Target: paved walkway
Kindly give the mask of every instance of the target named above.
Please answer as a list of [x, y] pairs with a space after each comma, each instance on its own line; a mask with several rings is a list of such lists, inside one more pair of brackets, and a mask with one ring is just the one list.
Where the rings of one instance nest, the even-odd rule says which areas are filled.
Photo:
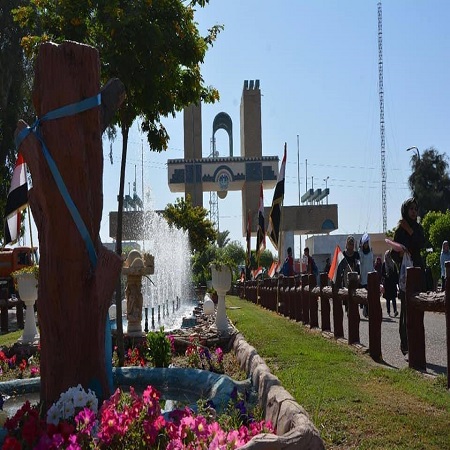
[[[446, 337], [446, 324], [445, 313], [425, 312], [424, 316], [424, 320], [426, 348], [427, 373], [435, 375], [440, 374], [447, 374]], [[386, 303], [385, 299], [381, 298], [381, 302], [383, 318], [382, 323], [382, 355], [383, 359], [387, 365], [397, 368], [404, 368], [408, 367], [408, 363], [400, 350], [399, 323], [399, 316], [395, 317], [388, 317], [386, 309]], [[360, 310], [361, 321], [360, 322], [360, 343], [367, 348], [369, 347], [368, 320], [362, 316], [362, 310]], [[344, 312], [344, 338], [347, 339], [348, 335], [348, 329], [347, 316]], [[398, 299], [397, 305], [400, 314], [400, 302]], [[333, 320], [331, 317], [331, 325], [333, 331]], [[321, 325], [320, 320], [320, 310], [319, 313], [319, 326]]]

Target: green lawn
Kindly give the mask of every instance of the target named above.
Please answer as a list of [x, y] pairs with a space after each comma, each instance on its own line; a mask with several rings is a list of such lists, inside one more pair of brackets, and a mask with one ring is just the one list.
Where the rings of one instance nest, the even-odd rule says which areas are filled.
[[227, 315], [249, 343], [255, 348], [284, 386], [307, 411], [321, 434], [327, 449], [450, 449], [450, 393], [446, 388], [446, 377], [430, 378], [409, 369], [395, 370], [376, 365], [368, 356], [350, 347], [324, 337], [317, 331], [311, 331], [300, 324], [234, 296], [226, 296], [227, 307], [234, 306], [240, 309], [227, 309]]

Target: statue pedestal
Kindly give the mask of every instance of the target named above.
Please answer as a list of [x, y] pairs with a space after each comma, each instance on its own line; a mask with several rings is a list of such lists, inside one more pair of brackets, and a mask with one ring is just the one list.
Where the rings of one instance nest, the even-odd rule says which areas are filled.
[[37, 330], [34, 308], [35, 303], [37, 299], [37, 289], [38, 281], [33, 273], [24, 273], [16, 276], [19, 296], [26, 306], [26, 311], [23, 335], [19, 338], [19, 342], [26, 343], [32, 343], [39, 339], [40, 337]]
[[122, 273], [127, 276], [126, 298], [127, 304], [127, 322], [128, 322], [126, 334], [130, 336], [141, 336], [144, 334], [142, 328], [143, 296], [142, 295], [142, 277], [154, 273], [154, 261], [152, 255], [144, 255], [145, 265], [140, 253], [134, 249], [129, 255], [126, 262], [127, 265], [122, 268]]
[[225, 298], [226, 292], [230, 289], [231, 285], [231, 272], [229, 268], [225, 266], [219, 268], [213, 265], [211, 266], [212, 280], [212, 284], [214, 288], [217, 292], [218, 298], [216, 320], [216, 326], [218, 331], [228, 331], [228, 319], [226, 315]]

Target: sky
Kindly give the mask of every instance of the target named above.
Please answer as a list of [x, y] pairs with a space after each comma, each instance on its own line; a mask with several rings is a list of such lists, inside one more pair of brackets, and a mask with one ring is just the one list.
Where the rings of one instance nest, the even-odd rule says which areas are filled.
[[[212, 25], [223, 24], [224, 29], [208, 52], [201, 70], [205, 84], [215, 86], [220, 91], [220, 101], [212, 105], [202, 104], [203, 157], [210, 155], [213, 119], [220, 111], [229, 114], [233, 122], [234, 156], [240, 156], [240, 104], [244, 80], [259, 79], [262, 97], [262, 140], [263, 156], [278, 156], [281, 162], [285, 141], [288, 149], [284, 205], [297, 205], [306, 188], [330, 188], [329, 203], [338, 205], [338, 229], [333, 234], [383, 232], [379, 83], [378, 8], [376, 0], [283, 0], [278, 2], [263, 0], [210, 0], [210, 4], [196, 12], [195, 19], [202, 34]], [[448, 153], [450, 145], [449, 121], [450, 113], [449, 77], [450, 36], [448, 25], [450, 18], [450, 3], [446, 0], [391, 0], [382, 2], [383, 56], [387, 229], [394, 228], [400, 217], [400, 204], [411, 195], [406, 181], [411, 172], [410, 162], [413, 152], [406, 149], [415, 145], [420, 153], [433, 146], [439, 153]], [[150, 151], [144, 135], [134, 126], [129, 139], [125, 191], [132, 191], [135, 178], [138, 195], [150, 188], [150, 197], [144, 196], [146, 207], [162, 209], [182, 194], [170, 193], [167, 181], [167, 159], [183, 158], [183, 113], [174, 118], [162, 119], [170, 135], [169, 150], [160, 154]], [[101, 228], [101, 241], [110, 243], [108, 214], [117, 209], [122, 142], [120, 134], [112, 145], [113, 164], [110, 163], [110, 143], [104, 139], [104, 207]], [[219, 228], [230, 232], [230, 238], [246, 245], [242, 233], [241, 192], [235, 191], [219, 202]], [[228, 135], [223, 129], [216, 132], [216, 147], [221, 157], [228, 155]], [[273, 188], [264, 190], [264, 206], [272, 205]], [[204, 206], [209, 209], [209, 193], [204, 193]], [[256, 246], [256, 237], [252, 237], [252, 248]]]

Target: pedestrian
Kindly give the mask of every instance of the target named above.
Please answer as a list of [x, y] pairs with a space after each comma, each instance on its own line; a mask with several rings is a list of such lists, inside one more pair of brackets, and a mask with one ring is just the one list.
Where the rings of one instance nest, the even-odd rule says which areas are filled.
[[410, 256], [413, 266], [422, 268], [421, 291], [425, 291], [426, 287], [424, 270], [425, 266], [420, 251], [425, 248], [425, 237], [423, 228], [418, 221], [418, 204], [415, 198], [409, 198], [402, 203], [401, 210], [401, 218], [394, 233], [394, 241], [402, 245], [404, 250], [398, 251], [393, 248], [391, 252], [392, 259], [396, 262], [399, 268], [399, 292], [398, 296], [400, 300], [401, 306], [399, 325], [400, 345], [402, 353], [406, 356], [408, 353], [408, 341], [406, 319], [407, 321], [405, 292], [402, 280], [402, 263], [405, 255]]
[[[372, 249], [370, 246], [370, 239], [369, 234], [365, 233], [361, 238], [360, 243], [360, 287], [367, 290], [368, 278], [368, 273], [374, 271], [374, 257]], [[362, 307], [364, 317], [368, 318], [368, 305], [364, 304]]]
[[327, 259], [326, 257], [326, 263], [323, 270], [324, 273], [328, 274], [331, 267], [330, 260], [329, 256]]
[[450, 261], [450, 255], [449, 244], [447, 240], [443, 241], [442, 246], [440, 257], [441, 274], [442, 286], [442, 291], [445, 291], [445, 284], [446, 278], [445, 263], [446, 261]]
[[381, 283], [382, 275], [382, 262], [381, 257], [377, 257], [375, 263], [374, 268], [378, 275], [378, 279], [379, 283]]
[[283, 264], [281, 272], [284, 276], [294, 276], [293, 260], [292, 253], [292, 248], [288, 246], [287, 252], [287, 256]]
[[347, 276], [349, 272], [355, 272], [360, 273], [360, 257], [359, 253], [355, 249], [355, 238], [351, 235], [349, 235], [346, 240], [345, 250], [343, 252], [344, 260], [340, 264], [338, 268], [337, 286], [342, 287], [348, 287], [348, 276]]
[[386, 300], [386, 305], [387, 313], [389, 317], [391, 316], [390, 309], [390, 305], [392, 301], [394, 316], [397, 317], [398, 315], [396, 300], [397, 294], [397, 287], [399, 279], [398, 270], [391, 256], [391, 250], [386, 250], [384, 257], [384, 261], [382, 264], [382, 283], [384, 290], [383, 296]]

